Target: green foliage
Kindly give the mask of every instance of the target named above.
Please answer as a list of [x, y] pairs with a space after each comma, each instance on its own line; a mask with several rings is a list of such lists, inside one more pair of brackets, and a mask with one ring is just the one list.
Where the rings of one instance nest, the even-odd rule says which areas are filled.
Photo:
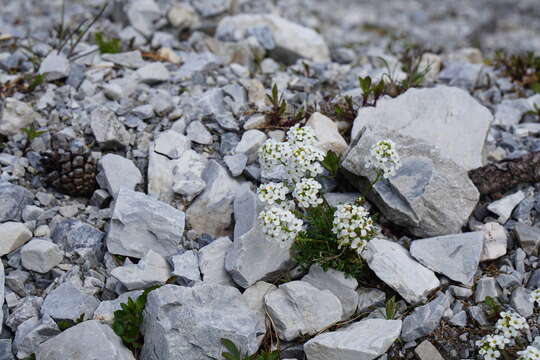
[[285, 114], [287, 105], [285, 100], [283, 98], [283, 94], [279, 95], [277, 86], [275, 83], [272, 88], [272, 93], [266, 95], [271, 105], [271, 109], [268, 115], [271, 125], [278, 125], [281, 121]]
[[255, 355], [249, 356], [247, 354], [243, 354], [239, 348], [230, 340], [226, 339], [221, 339], [222, 345], [226, 348], [227, 352], [222, 353], [224, 360], [279, 360], [279, 351], [273, 351], [269, 352], [265, 351]]
[[501, 306], [496, 300], [489, 296], [487, 296], [484, 301], [484, 309], [488, 318], [493, 320], [498, 318], [501, 311], [502, 311], [502, 307]]
[[538, 105], [534, 104], [533, 103], [533, 108], [535, 109], [526, 112], [525, 115], [530, 115], [537, 116], [539, 119], [540, 121], [540, 107]]
[[385, 311], [385, 316], [387, 320], [391, 320], [395, 319], [397, 314], [398, 308], [397, 304], [395, 300], [395, 296], [393, 296], [386, 302]]
[[370, 76], [365, 77], [359, 77], [358, 79], [360, 87], [362, 91], [362, 106], [375, 106], [380, 96], [383, 95], [385, 88], [385, 83], [382, 78], [377, 84], [373, 84], [372, 80]]
[[37, 130], [34, 124], [33, 124], [28, 127], [20, 129], [26, 136], [28, 141], [30, 142], [34, 140], [36, 138], [45, 133], [45, 131]]
[[128, 298], [128, 302], [120, 304], [121, 309], [114, 312], [114, 318], [112, 326], [113, 331], [119, 336], [127, 347], [135, 353], [139, 351], [143, 344], [143, 337], [140, 330], [143, 320], [143, 313], [147, 300], [147, 296], [149, 292], [159, 287], [158, 285], [147, 289], [135, 300]]
[[312, 264], [318, 264], [325, 270], [332, 268], [355, 278], [362, 279], [365, 275], [365, 266], [363, 261], [356, 251], [348, 247], [339, 248], [339, 243], [336, 236], [332, 231], [335, 209], [325, 202], [319, 206], [308, 209], [307, 214], [303, 216], [300, 214], [308, 225], [306, 230], [299, 233], [295, 241], [292, 246], [292, 251], [294, 259], [303, 270], [308, 270]]
[[99, 48], [100, 54], [113, 53], [117, 53], [121, 52], [121, 43], [120, 39], [114, 38], [109, 39], [101, 32], [96, 32], [94, 35], [95, 41]]
[[34, 91], [36, 88], [43, 84], [44, 80], [44, 75], [42, 74], [37, 74], [33, 75], [29, 75], [25, 77], [25, 79], [28, 85], [27, 86], [27, 90], [30, 92]]
[[80, 315], [80, 317], [75, 320], [61, 320], [57, 321], [57, 325], [61, 332], [62, 331], [66, 330], [74, 326], [83, 322], [85, 314], [84, 313]]
[[531, 88], [535, 93], [540, 93], [540, 56], [535, 55], [534, 52], [527, 52], [519, 54], [514, 54], [510, 55], [503, 51], [500, 50], [495, 53], [494, 64], [495, 67], [500, 69], [513, 80], [526, 88]]
[[407, 48], [400, 58], [400, 62], [402, 65], [401, 69], [405, 74], [405, 78], [397, 80], [395, 68], [392, 69], [387, 61], [383, 58], [379, 56], [379, 61], [384, 65], [387, 70], [383, 77], [385, 83], [383, 93], [390, 96], [395, 97], [405, 92], [409, 89], [415, 87], [419, 87], [423, 84], [426, 75], [429, 71], [430, 67], [421, 68], [422, 54], [418, 48]]
[[321, 163], [322, 166], [329, 172], [330, 176], [331, 177], [335, 177], [338, 175], [339, 169], [339, 156], [334, 152], [330, 150], [329, 150], [325, 156], [325, 157]]

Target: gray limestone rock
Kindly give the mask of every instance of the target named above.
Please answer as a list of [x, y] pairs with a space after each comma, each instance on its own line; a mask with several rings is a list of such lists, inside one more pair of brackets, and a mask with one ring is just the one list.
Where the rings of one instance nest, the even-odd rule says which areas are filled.
[[99, 300], [93, 296], [85, 293], [80, 289], [68, 282], [62, 284], [46, 296], [43, 302], [41, 309], [42, 315], [47, 315], [56, 320], [77, 320], [84, 313], [84, 319], [91, 319], [95, 310], [99, 304]]
[[414, 235], [420, 237], [430, 237], [460, 232], [461, 228], [467, 221], [479, 198], [479, 193], [464, 169], [448, 158], [444, 157], [436, 147], [413, 137], [388, 129], [378, 123], [374, 125], [369, 125], [353, 142], [343, 157], [342, 166], [348, 172], [350, 181], [360, 190], [368, 186], [368, 181], [374, 181], [376, 177], [374, 170], [366, 168], [366, 162], [370, 155], [370, 148], [381, 139], [391, 139], [396, 143], [396, 147], [401, 159], [401, 166], [397, 171], [395, 176], [377, 182], [368, 192], [367, 197], [374, 202], [384, 216], [393, 223], [405, 227]]
[[337, 271], [333, 269], [329, 269], [325, 272], [319, 265], [312, 265], [310, 268], [309, 273], [302, 278], [301, 280], [309, 283], [320, 290], [330, 290], [341, 302], [343, 310], [343, 319], [347, 319], [355, 313], [358, 306], [359, 295], [356, 291], [358, 284], [357, 280], [351, 277], [346, 276], [343, 272]]
[[234, 281], [243, 288], [247, 288], [260, 280], [268, 280], [290, 267], [292, 262], [290, 252], [290, 246], [286, 247], [282, 247], [276, 242], [267, 240], [263, 233], [257, 217], [262, 208], [257, 195], [248, 188], [242, 188], [238, 193], [234, 201], [234, 214], [235, 218], [234, 241], [232, 246], [227, 254], [225, 266]]
[[198, 253], [192, 250], [188, 250], [181, 254], [172, 256], [170, 259], [173, 269], [171, 275], [178, 277], [177, 283], [181, 284], [179, 281], [183, 282], [182, 283], [190, 286], [194, 284], [202, 281], [201, 274], [199, 267], [199, 260]]
[[51, 237], [54, 242], [62, 247], [66, 251], [74, 251], [75, 249], [86, 248], [90, 248], [100, 250], [103, 244], [103, 238], [105, 234], [92, 226], [74, 219], [65, 219], [57, 222], [52, 231]]
[[215, 240], [209, 244], [203, 247], [199, 251], [199, 268], [202, 275], [203, 283], [228, 285], [233, 286], [234, 284], [225, 267], [225, 260], [227, 252], [231, 249], [232, 243], [228, 237], [222, 237]]
[[450, 296], [441, 293], [438, 297], [425, 305], [415, 308], [412, 314], [408, 315], [403, 321], [403, 325], [401, 333], [401, 337], [406, 341], [413, 341], [429, 334], [438, 327], [441, 319], [446, 310], [450, 307], [452, 300]]
[[117, 267], [111, 271], [111, 275], [120, 281], [128, 290], [145, 289], [155, 285], [163, 285], [171, 276], [171, 269], [164, 257], [150, 249], [137, 264], [128, 264], [121, 267]]
[[36, 354], [36, 360], [51, 360], [82, 359], [81, 354], [86, 359], [115, 360], [135, 360], [135, 358], [129, 349], [124, 346], [121, 340], [108, 325], [99, 322], [94, 320], [89, 320], [76, 325], [64, 331], [58, 335], [48, 340], [40, 345]]
[[439, 281], [432, 271], [412, 259], [407, 250], [399, 244], [383, 239], [372, 239], [368, 244], [362, 255], [370, 268], [384, 282], [395, 290], [409, 303], [414, 304], [425, 301], [428, 295], [440, 285]]
[[21, 261], [22, 265], [25, 269], [42, 273], [46, 273], [63, 261], [64, 254], [57, 244], [47, 240], [39, 239], [33, 239], [22, 247], [21, 252]]
[[184, 213], [163, 202], [154, 199], [142, 193], [121, 188], [114, 203], [113, 212], [106, 239], [107, 249], [113, 254], [142, 258], [150, 249], [163, 256], [168, 256], [177, 253], [181, 246], [184, 229], [185, 217]]
[[27, 205], [31, 205], [33, 202], [34, 195], [26, 189], [20, 186], [11, 184], [7, 182], [0, 182], [0, 223], [8, 221], [20, 221], [23, 210]]
[[98, 161], [98, 173], [96, 177], [98, 184], [109, 192], [114, 197], [122, 186], [130, 190], [135, 190], [136, 185], [142, 182], [142, 174], [132, 161], [116, 154], [107, 154]]
[[320, 290], [305, 281], [293, 281], [280, 285], [278, 289], [268, 293], [265, 297], [265, 304], [270, 315], [273, 320], [279, 337], [285, 341], [291, 341], [302, 335], [312, 335], [316, 333], [320, 330], [342, 319], [343, 312], [340, 300], [330, 290]]
[[110, 300], [102, 301], [96, 309], [93, 315], [93, 319], [108, 324], [112, 325], [114, 318], [114, 312], [121, 309], [121, 303], [127, 303], [130, 297], [134, 302], [143, 292], [142, 290], [136, 290], [123, 293], [114, 300]]
[[114, 112], [105, 107], [97, 107], [90, 115], [90, 126], [93, 134], [98, 144], [104, 149], [123, 149], [129, 145], [131, 138], [125, 127], [116, 116]]
[[481, 254], [483, 248], [484, 236], [484, 232], [471, 232], [461, 234], [449, 235], [425, 239], [421, 239], [413, 241], [410, 248], [411, 255], [422, 264], [434, 271], [466, 285], [472, 285], [473, 278], [477, 270]]
[[377, 358], [385, 353], [399, 336], [402, 326], [402, 320], [366, 319], [336, 331], [328, 332], [318, 335], [304, 344], [304, 350], [308, 360], [371, 360]]
[[538, 255], [538, 251], [540, 247], [540, 228], [520, 223], [517, 223], [514, 229], [514, 233], [519, 242], [522, 249], [529, 255]]
[[183, 287], [172, 285], [166, 285], [149, 293], [144, 313], [144, 323], [142, 328], [145, 339], [140, 358], [142, 360], [177, 360], [180, 353], [185, 360], [209, 360], [221, 358], [222, 348], [220, 340], [226, 338], [232, 341], [240, 348], [243, 353], [253, 354], [257, 351], [265, 331], [264, 323], [260, 319], [256, 312], [250, 309], [246, 301], [236, 288], [221, 285], [204, 283], [193, 287]]

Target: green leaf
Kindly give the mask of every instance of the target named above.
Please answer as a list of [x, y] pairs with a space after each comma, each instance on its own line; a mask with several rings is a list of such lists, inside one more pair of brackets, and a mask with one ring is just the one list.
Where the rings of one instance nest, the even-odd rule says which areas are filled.
[[370, 76], [367, 76], [363, 78], [361, 77], [358, 78], [360, 86], [360, 87], [362, 90], [364, 95], [369, 95], [371, 86], [372, 80]]
[[330, 174], [330, 176], [334, 177], [338, 175], [339, 169], [339, 156], [331, 150], [327, 152], [327, 153], [321, 164]]
[[386, 307], [385, 311], [386, 313], [385, 315], [387, 320], [392, 320], [395, 318], [397, 310], [395, 298], [393, 295], [386, 303]]
[[228, 353], [225, 352], [221, 354], [227, 360], [243, 360], [243, 356], [242, 356], [241, 352], [232, 341], [228, 339], [222, 338], [221, 341], [222, 345], [228, 350]]
[[112, 53], [117, 53], [121, 52], [121, 43], [120, 39], [115, 38], [107, 39], [104, 34], [100, 32], [96, 32], [94, 35], [96, 43], [98, 46], [99, 50], [101, 54]]
[[536, 93], [540, 94], [540, 83], [536, 82], [536, 83], [531, 84], [531, 89]]

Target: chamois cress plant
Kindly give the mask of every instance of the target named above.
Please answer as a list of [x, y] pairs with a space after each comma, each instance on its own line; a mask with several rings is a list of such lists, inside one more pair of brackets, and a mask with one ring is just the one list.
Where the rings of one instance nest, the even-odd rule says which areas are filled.
[[[500, 316], [495, 325], [495, 333], [485, 336], [475, 343], [479, 349], [479, 354], [486, 360], [495, 360], [500, 358], [502, 354], [508, 355], [509, 350], [508, 347], [512, 347], [518, 360], [540, 360], [540, 352], [536, 347], [530, 346], [526, 346], [522, 351], [516, 351], [515, 348], [521, 346], [525, 346], [525, 340], [528, 337], [523, 333], [528, 330], [529, 326], [526, 318], [515, 312], [511, 311], [504, 311], [499, 314]], [[535, 304], [540, 304], [540, 289], [536, 289], [530, 293], [529, 301]]]
[[[275, 241], [283, 247], [291, 247], [296, 262], [305, 269], [314, 263], [322, 266], [325, 270], [332, 268], [354, 277], [361, 277], [363, 270], [363, 262], [360, 256], [368, 241], [377, 234], [377, 228], [364, 203], [362, 198], [351, 204], [343, 204], [333, 207], [322, 196], [322, 185], [316, 180], [326, 169], [332, 175], [336, 175], [338, 159], [332, 151], [326, 154], [315, 146], [317, 139], [311, 128], [297, 125], [287, 131], [287, 141], [281, 142], [269, 140], [259, 149], [259, 158], [262, 169], [268, 171], [281, 170], [283, 181], [261, 184], [257, 191], [260, 200], [266, 205], [259, 215], [263, 231], [268, 240]], [[385, 178], [393, 175], [400, 164], [395, 145], [391, 140], [381, 140], [371, 148], [371, 158], [366, 165], [377, 173], [377, 182], [381, 176]]]

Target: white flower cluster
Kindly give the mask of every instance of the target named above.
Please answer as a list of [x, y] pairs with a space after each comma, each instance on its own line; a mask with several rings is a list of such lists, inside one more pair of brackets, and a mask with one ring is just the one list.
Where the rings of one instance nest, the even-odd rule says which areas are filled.
[[299, 219], [289, 210], [274, 206], [269, 209], [263, 210], [259, 215], [259, 219], [262, 224], [264, 234], [270, 239], [278, 242], [280, 246], [285, 247], [294, 241], [297, 235], [302, 230], [303, 222]]
[[261, 147], [259, 151], [259, 161], [262, 169], [270, 171], [279, 166], [284, 166], [289, 181], [296, 182], [305, 177], [315, 177], [323, 172], [323, 167], [319, 162], [323, 160], [325, 155], [322, 151], [314, 147], [316, 141], [316, 137], [311, 127], [300, 127], [297, 125], [287, 131], [288, 142], [278, 142], [274, 140], [267, 140]]
[[530, 294], [529, 300], [532, 302], [540, 305], [540, 289], [535, 289], [537, 290], [533, 290]]
[[373, 221], [369, 215], [368, 211], [362, 206], [351, 204], [343, 204], [337, 206], [334, 216], [333, 226], [332, 230], [337, 236], [340, 246], [349, 246], [360, 254], [366, 246], [368, 240], [372, 238], [376, 230]]
[[501, 335], [486, 335], [480, 340], [475, 343], [480, 349], [478, 354], [483, 355], [485, 360], [494, 360], [500, 358], [500, 351], [498, 350], [503, 350], [510, 340]]
[[540, 351], [536, 348], [532, 346], [528, 346], [525, 350], [517, 352], [517, 353], [520, 357], [519, 356], [518, 360], [540, 360]]
[[315, 207], [322, 204], [323, 200], [319, 196], [319, 192], [322, 187], [320, 183], [312, 179], [308, 178], [304, 178], [296, 184], [293, 193], [293, 197], [298, 201], [298, 205], [303, 208]]
[[517, 313], [510, 311], [508, 312], [501, 312], [500, 314], [501, 318], [497, 321], [496, 325], [496, 329], [502, 333], [505, 338], [511, 339], [515, 338], [520, 335], [521, 330], [528, 329], [529, 327], [525, 318]]
[[521, 335], [521, 331], [529, 328], [526, 319], [522, 316], [512, 311], [501, 312], [500, 317], [495, 326], [499, 334], [491, 335], [487, 335], [475, 343], [480, 349], [478, 354], [483, 355], [485, 360], [494, 360], [499, 358], [501, 354], [499, 350], [505, 349], [506, 344], [513, 343], [515, 338], [519, 337]]
[[282, 207], [286, 207], [287, 198], [287, 194], [290, 192], [289, 188], [282, 183], [269, 182], [265, 184], [260, 185], [257, 191], [260, 200], [268, 205], [278, 205]]
[[396, 145], [393, 141], [386, 139], [388, 140], [379, 140], [376, 144], [372, 146], [370, 153], [371, 157], [367, 159], [366, 167], [371, 168], [381, 173], [384, 178], [388, 178], [395, 175], [396, 171], [400, 166], [400, 159], [396, 149]]

